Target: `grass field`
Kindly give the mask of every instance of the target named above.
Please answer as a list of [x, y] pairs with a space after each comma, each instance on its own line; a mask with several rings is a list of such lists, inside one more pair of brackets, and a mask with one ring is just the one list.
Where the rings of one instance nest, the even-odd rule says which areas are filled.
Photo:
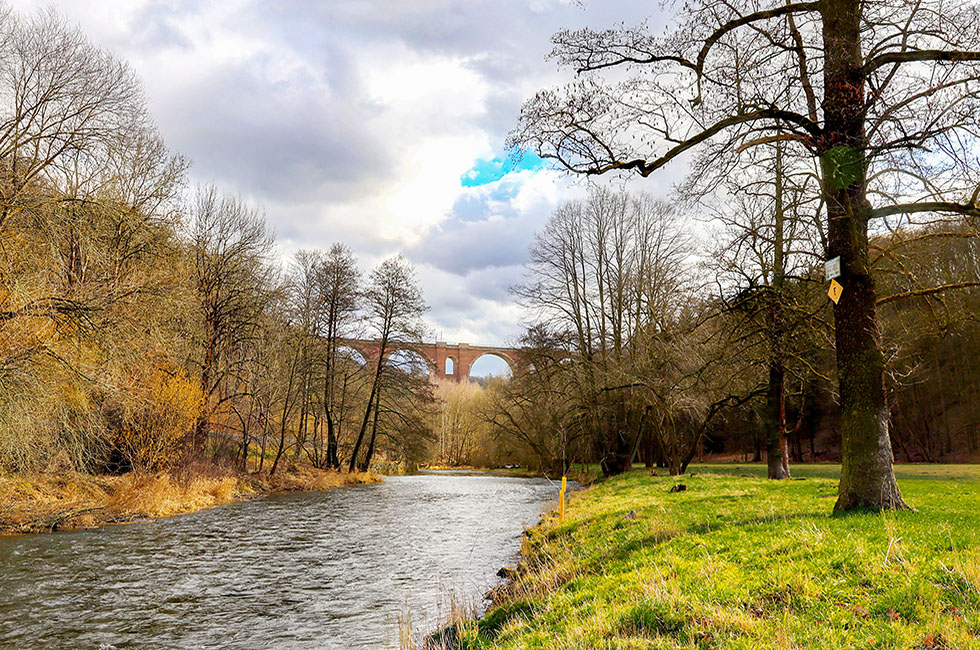
[[[794, 466], [795, 480], [776, 483], [763, 479], [765, 467], [754, 465], [699, 465], [690, 467], [695, 476], [651, 477], [648, 471], [635, 471], [574, 495], [564, 523], [550, 516], [528, 535], [520, 576], [497, 594], [496, 605], [479, 621], [466, 622], [448, 635], [459, 639], [453, 645], [470, 648], [685, 648], [710, 649], [805, 648], [895, 648], [918, 650], [980, 648], [980, 466], [901, 466], [896, 469], [903, 494], [918, 512], [831, 516], [839, 468], [832, 465]], [[687, 491], [669, 494], [668, 489], [683, 482]]]

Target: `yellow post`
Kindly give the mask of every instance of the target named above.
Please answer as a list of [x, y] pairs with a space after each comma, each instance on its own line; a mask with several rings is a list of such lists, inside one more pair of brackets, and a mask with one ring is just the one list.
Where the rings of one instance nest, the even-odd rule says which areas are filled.
[[564, 520], [565, 501], [566, 483], [566, 476], [562, 476], [562, 481], [560, 493], [559, 516], [560, 521]]

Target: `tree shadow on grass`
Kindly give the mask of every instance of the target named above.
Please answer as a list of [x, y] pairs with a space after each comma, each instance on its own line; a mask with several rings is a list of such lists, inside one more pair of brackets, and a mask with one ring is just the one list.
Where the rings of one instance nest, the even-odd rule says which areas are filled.
[[687, 533], [704, 535], [730, 528], [739, 528], [788, 521], [793, 521], [810, 519], [817, 520], [829, 519], [829, 515], [824, 516], [810, 512], [796, 512], [798, 513], [764, 515], [738, 520], [728, 520], [724, 519], [714, 522], [702, 522], [694, 524], [686, 529]]

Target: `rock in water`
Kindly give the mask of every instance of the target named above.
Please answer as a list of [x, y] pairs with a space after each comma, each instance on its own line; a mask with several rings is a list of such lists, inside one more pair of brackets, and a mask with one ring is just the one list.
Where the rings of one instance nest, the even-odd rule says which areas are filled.
[[501, 567], [496, 574], [497, 576], [506, 580], [512, 579], [517, 573], [515, 570], [508, 567]]

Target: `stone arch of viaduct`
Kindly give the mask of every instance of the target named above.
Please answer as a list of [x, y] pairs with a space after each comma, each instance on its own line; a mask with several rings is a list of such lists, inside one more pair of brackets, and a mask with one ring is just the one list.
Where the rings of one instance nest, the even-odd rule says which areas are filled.
[[[433, 343], [414, 344], [408, 345], [398, 343], [390, 344], [390, 353], [404, 350], [417, 353], [425, 360], [429, 367], [430, 378], [444, 380], [467, 381], [474, 363], [485, 355], [495, 356], [505, 361], [513, 374], [517, 374], [518, 367], [521, 362], [521, 350], [514, 348], [487, 346], [472, 346], [466, 343], [451, 345], [441, 341]], [[357, 351], [367, 360], [376, 360], [380, 350], [379, 342], [371, 340], [348, 340], [343, 344]], [[447, 360], [452, 360], [452, 370], [447, 372]]]

